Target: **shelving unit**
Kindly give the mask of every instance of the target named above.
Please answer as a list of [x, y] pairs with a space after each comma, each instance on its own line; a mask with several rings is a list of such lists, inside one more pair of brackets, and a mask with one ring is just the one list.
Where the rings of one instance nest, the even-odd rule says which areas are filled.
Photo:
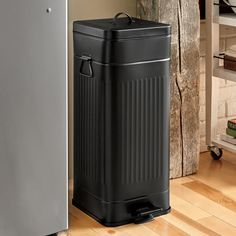
[[[236, 28], [236, 14], [234, 13], [230, 13], [226, 14], [223, 14], [219, 16], [215, 16], [214, 19], [214, 23], [225, 25], [231, 26], [235, 26]], [[219, 6], [212, 6], [216, 8]]]
[[221, 78], [219, 79], [229, 80], [235, 82], [236, 82], [236, 72], [234, 71], [224, 69], [224, 67], [223, 66], [219, 66], [213, 70], [213, 76], [216, 77]]
[[236, 152], [235, 148], [236, 146], [227, 142], [220, 140], [220, 138], [216, 138], [216, 139], [212, 141], [212, 144], [220, 148], [226, 149], [227, 150], [231, 152]]
[[220, 62], [221, 59], [214, 57], [219, 51], [219, 27], [222, 23], [222, 25], [232, 26], [236, 27], [236, 13], [223, 14], [219, 15], [219, 0], [206, 0], [206, 25], [207, 33], [206, 56], [206, 143], [214, 159], [218, 159], [222, 156], [222, 152], [221, 148], [236, 153], [236, 145], [231, 144], [224, 141], [220, 140], [216, 133], [217, 123], [217, 118], [219, 87], [219, 80], [213, 77], [217, 77], [222, 79], [231, 81], [236, 82], [236, 72], [229, 70], [224, 69]]

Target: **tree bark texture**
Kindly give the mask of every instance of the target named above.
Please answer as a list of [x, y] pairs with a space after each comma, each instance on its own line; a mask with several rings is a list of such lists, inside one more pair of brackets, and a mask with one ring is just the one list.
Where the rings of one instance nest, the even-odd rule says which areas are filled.
[[162, 22], [171, 24], [172, 28], [172, 34], [171, 85], [170, 143], [170, 174], [171, 178], [175, 178], [192, 174], [198, 170], [200, 140], [199, 135], [199, 79], [200, 75], [199, 68], [199, 57], [200, 16], [199, 9], [198, 0], [137, 0], [137, 14], [139, 18]]

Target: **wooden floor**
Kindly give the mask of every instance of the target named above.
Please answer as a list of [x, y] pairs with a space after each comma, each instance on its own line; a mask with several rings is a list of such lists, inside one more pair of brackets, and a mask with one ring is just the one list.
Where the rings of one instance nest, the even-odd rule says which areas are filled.
[[67, 232], [61, 233], [61, 236], [145, 236], [168, 235], [178, 236], [187, 235], [223, 235], [228, 236], [232, 235], [236, 236], [236, 155], [230, 153], [224, 152], [224, 157], [219, 161], [213, 161], [208, 153], [201, 154], [199, 172], [195, 175], [171, 181], [171, 202], [172, 212], [168, 215], [157, 218], [153, 221], [142, 225], [136, 225], [132, 224], [115, 228], [108, 228], [104, 227], [74, 207], [70, 205], [70, 228]]

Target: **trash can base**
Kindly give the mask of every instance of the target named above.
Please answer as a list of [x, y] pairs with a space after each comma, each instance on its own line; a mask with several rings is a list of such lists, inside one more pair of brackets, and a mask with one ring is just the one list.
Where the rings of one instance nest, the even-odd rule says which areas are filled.
[[[103, 225], [109, 227], [114, 227], [123, 225], [131, 223], [140, 224], [145, 223], [152, 220], [156, 217], [167, 214], [171, 211], [171, 207], [167, 206], [166, 208], [158, 208], [161, 210], [154, 210], [158, 207], [152, 209], [152, 202], [159, 199], [160, 193], [155, 194], [150, 197], [146, 196], [146, 197], [136, 199], [129, 201], [106, 202], [98, 199], [94, 196], [92, 196], [88, 193], [82, 190], [81, 190], [79, 195], [75, 194], [72, 200], [72, 204], [88, 215], [90, 216]], [[137, 215], [137, 210], [134, 208], [140, 209], [144, 209], [146, 205], [147, 214], [145, 214]], [[163, 196], [160, 198], [164, 199], [166, 194], [169, 192], [166, 191], [160, 194]], [[166, 202], [163, 202], [163, 206], [167, 204]], [[150, 206], [150, 212], [148, 209]]]

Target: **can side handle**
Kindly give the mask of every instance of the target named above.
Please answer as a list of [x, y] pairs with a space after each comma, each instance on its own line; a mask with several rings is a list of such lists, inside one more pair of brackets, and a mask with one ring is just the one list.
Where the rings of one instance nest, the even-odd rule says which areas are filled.
[[[82, 56], [78, 58], [83, 62], [81, 62], [80, 71], [80, 75], [90, 78], [94, 77], [93, 76], [92, 62], [92, 58], [87, 56]], [[82, 71], [84, 64], [85, 61], [88, 62], [89, 70], [89, 74], [86, 74], [82, 72]]]

